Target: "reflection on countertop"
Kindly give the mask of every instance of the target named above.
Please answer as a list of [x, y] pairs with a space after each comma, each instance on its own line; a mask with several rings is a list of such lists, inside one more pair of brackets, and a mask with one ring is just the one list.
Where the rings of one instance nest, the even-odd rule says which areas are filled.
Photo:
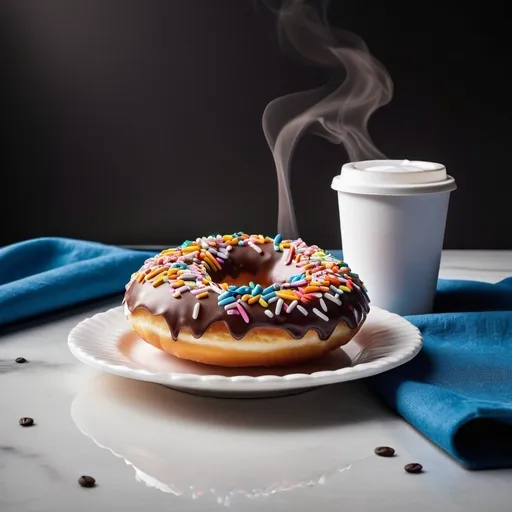
[[309, 486], [320, 485], [374, 456], [369, 443], [366, 456], [361, 456], [361, 450], [350, 448], [347, 437], [342, 445], [336, 440], [339, 427], [345, 425], [349, 431], [356, 431], [358, 423], [382, 421], [372, 398], [361, 389], [346, 387], [344, 392], [334, 386], [281, 399], [277, 398], [248, 400], [205, 398], [169, 389], [164, 386], [106, 375], [101, 375], [79, 391], [72, 404], [71, 415], [78, 429], [101, 447], [109, 450], [134, 468], [137, 480], [157, 489], [183, 498], [194, 499], [213, 497], [217, 503], [228, 506], [238, 497], [255, 499]]

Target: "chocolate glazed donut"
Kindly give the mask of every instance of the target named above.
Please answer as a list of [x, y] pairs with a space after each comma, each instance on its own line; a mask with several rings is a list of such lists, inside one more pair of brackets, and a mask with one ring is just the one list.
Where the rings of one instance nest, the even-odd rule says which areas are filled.
[[302, 240], [283, 240], [280, 234], [273, 238], [239, 232], [231, 235], [213, 235], [186, 242], [177, 248], [165, 250], [146, 261], [140, 269], [131, 276], [123, 301], [126, 315], [135, 331], [147, 342], [175, 356], [204, 363], [225, 366], [246, 366], [291, 364], [315, 358], [350, 341], [363, 324], [369, 311], [369, 299], [363, 283], [344, 262], [315, 246], [309, 246]]

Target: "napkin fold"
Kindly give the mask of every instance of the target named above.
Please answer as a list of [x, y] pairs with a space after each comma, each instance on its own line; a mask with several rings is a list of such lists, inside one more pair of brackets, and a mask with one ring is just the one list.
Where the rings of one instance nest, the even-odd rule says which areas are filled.
[[48, 237], [25, 241], [0, 248], [0, 325], [28, 318], [93, 299], [124, 291], [124, 287], [130, 276], [153, 253], [131, 250], [93, 242], [64, 238], [52, 238]]
[[422, 331], [424, 344], [421, 352], [407, 364], [369, 379], [370, 389], [424, 435], [468, 469], [484, 469], [512, 467], [512, 277], [495, 284], [466, 281], [440, 281], [434, 314], [409, 316], [405, 317]]

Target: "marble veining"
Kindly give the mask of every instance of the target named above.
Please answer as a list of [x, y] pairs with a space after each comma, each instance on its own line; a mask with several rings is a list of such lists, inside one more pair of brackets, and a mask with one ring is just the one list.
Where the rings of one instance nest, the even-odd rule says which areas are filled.
[[[215, 399], [187, 395], [160, 386], [101, 374], [77, 361], [66, 347], [67, 334], [80, 320], [119, 304], [117, 297], [50, 316], [48, 321], [29, 322], [0, 332], [0, 512], [80, 512], [201, 511], [232, 510], [282, 512], [294, 511], [383, 510], [427, 512], [433, 510], [474, 512], [509, 510], [511, 471], [466, 472], [370, 395], [361, 382], [349, 382], [290, 397], [252, 401]], [[440, 275], [444, 278], [469, 279], [495, 282], [512, 275], [512, 251], [444, 251]], [[393, 445], [398, 455], [388, 460], [371, 455], [376, 445]], [[421, 475], [404, 475], [403, 465], [408, 462], [421, 462], [427, 471]], [[96, 477], [97, 488], [83, 490], [76, 481], [84, 473]], [[21, 416], [34, 417], [36, 426], [24, 428], [17, 423]], [[30, 363], [18, 364], [13, 360], [23, 355]]]
[[58, 469], [47, 462], [45, 462], [45, 458], [43, 454], [39, 453], [17, 446], [2, 445], [0, 448], [0, 455], [2, 459], [0, 462], [0, 466], [9, 467], [9, 457], [14, 457], [18, 459], [33, 461], [35, 467], [42, 469], [49, 478], [53, 480], [61, 480], [61, 476]]
[[24, 363], [16, 363], [15, 360], [4, 360], [0, 359], [0, 374], [19, 372], [31, 371], [31, 369], [40, 370], [52, 370], [59, 369], [65, 366], [71, 367], [72, 363], [55, 363], [47, 361], [41, 360], [32, 361]]

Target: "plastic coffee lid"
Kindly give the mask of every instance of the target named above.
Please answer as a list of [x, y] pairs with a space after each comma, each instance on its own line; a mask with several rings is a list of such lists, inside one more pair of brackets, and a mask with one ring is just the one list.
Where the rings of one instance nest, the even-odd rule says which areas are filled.
[[437, 163], [422, 161], [396, 160], [368, 160], [344, 164], [340, 175], [334, 177], [331, 187], [336, 191], [361, 194], [396, 195], [405, 195], [435, 193], [452, 191], [457, 188], [455, 181], [451, 176], [447, 175], [445, 166]]

